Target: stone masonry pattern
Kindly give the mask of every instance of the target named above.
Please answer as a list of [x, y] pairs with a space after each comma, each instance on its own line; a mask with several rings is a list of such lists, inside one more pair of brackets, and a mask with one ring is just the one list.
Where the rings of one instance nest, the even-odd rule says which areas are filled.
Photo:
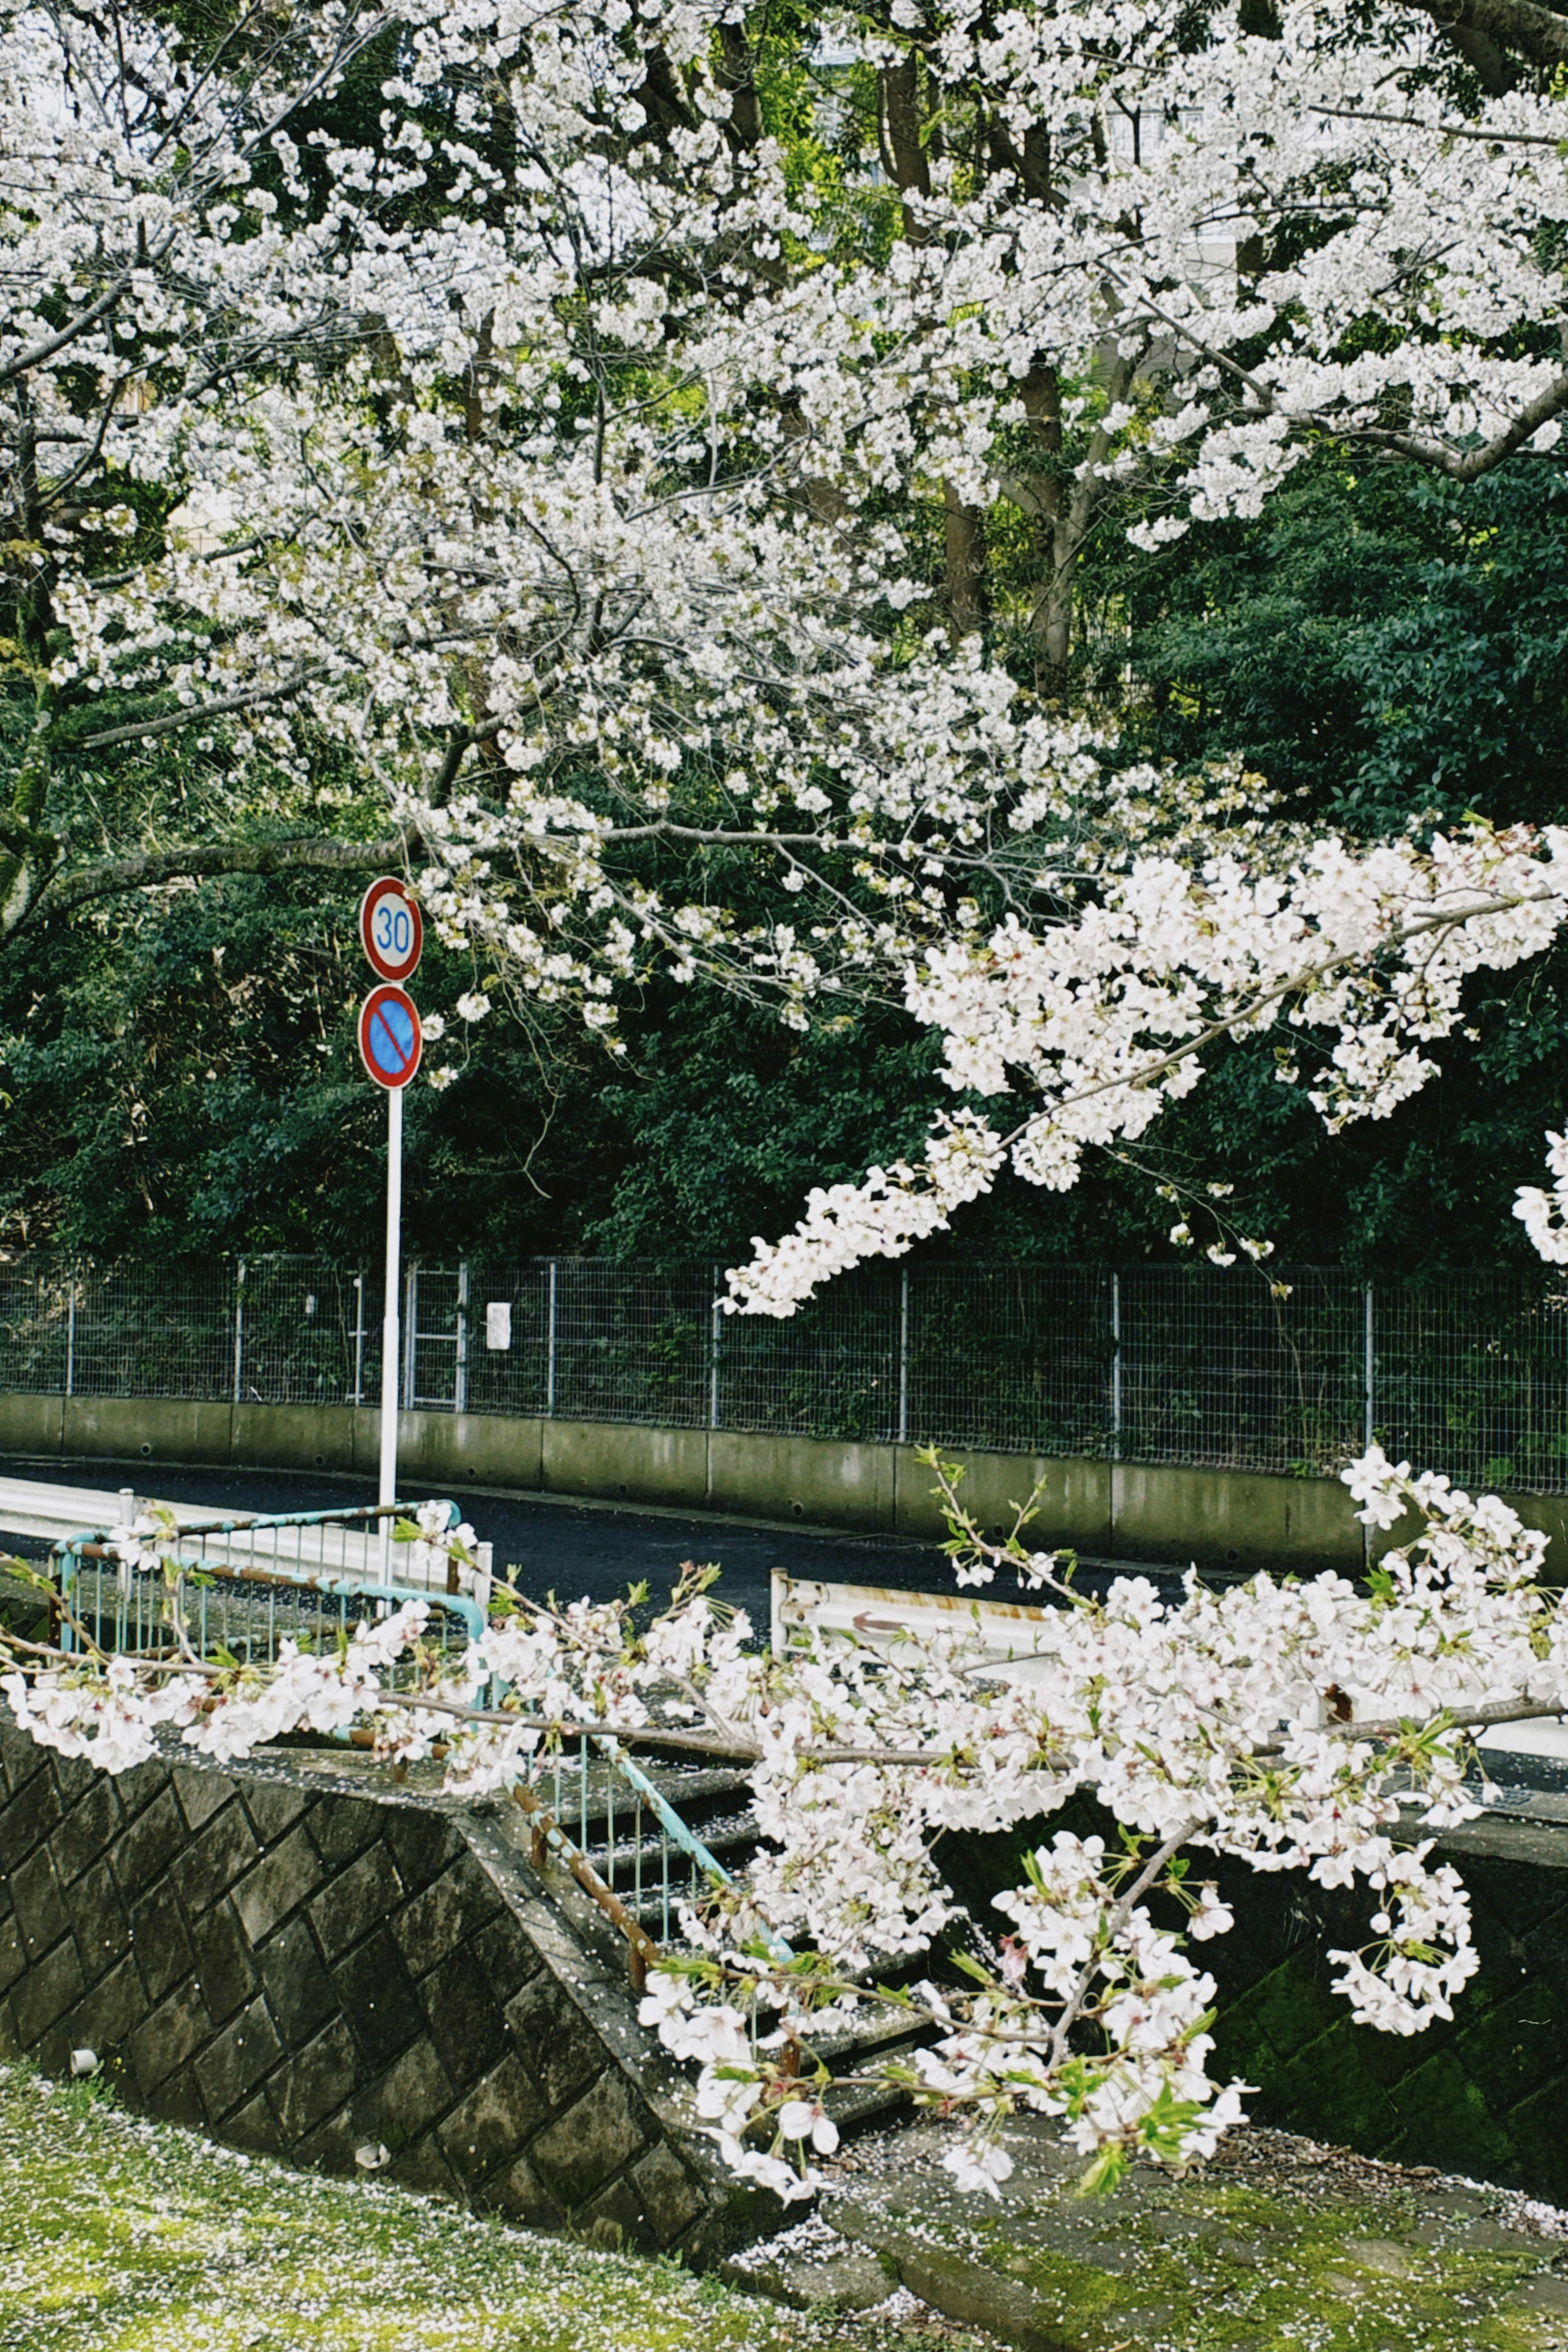
[[[1331, 1954], [1373, 1941], [1368, 1922], [1373, 1904], [1366, 1885], [1325, 1891], [1299, 1871], [1265, 1874], [1200, 1852], [1189, 1857], [1194, 1879], [1215, 1875], [1236, 1917], [1232, 1930], [1201, 1948], [1201, 1964], [1216, 1980], [1212, 2075], [1254, 2086], [1246, 2106], [1252, 2120], [1408, 2167], [1435, 2166], [1568, 2206], [1568, 1817], [1537, 1827], [1487, 1820], [1438, 1842], [1438, 1858], [1454, 1863], [1469, 1894], [1479, 1969], [1455, 2000], [1453, 2017], [1405, 2038], [1355, 2024], [1348, 2002], [1331, 1990], [1339, 1969]], [[1021, 1876], [1019, 1851], [1005, 1839], [974, 1842], [980, 1866], [961, 1888], [977, 1916], [985, 1917], [992, 1894]], [[1058, 1830], [1114, 1837], [1111, 1817], [1082, 1798], [1019, 1836], [1018, 1849]]]
[[391, 2151], [384, 2177], [537, 2226], [569, 2227], [596, 2242], [663, 2247], [705, 2260], [721, 2233], [721, 2192], [658, 2090], [628, 2002], [483, 1819], [416, 1800], [312, 1790], [308, 1773], [149, 1764], [116, 1780], [42, 1749], [8, 1722], [0, 1725], [0, 2055], [27, 2054], [49, 2075], [66, 2072], [73, 2049], [92, 2049], [128, 2105], [207, 2131], [228, 2145], [347, 2173], [366, 2144]]
[[1456, 2000], [1453, 2017], [1407, 2039], [1359, 2027], [1330, 1986], [1338, 1971], [1329, 1954], [1369, 1941], [1365, 1889], [1324, 1893], [1294, 1873], [1264, 1879], [1222, 1873], [1226, 1894], [1237, 1909], [1237, 1928], [1204, 1956], [1220, 1982], [1214, 2067], [1258, 2086], [1247, 2106], [1254, 2118], [1402, 2164], [1436, 2166], [1568, 2205], [1568, 1831], [1563, 1831], [1551, 1864], [1445, 1849], [1468, 1886], [1480, 1968]]

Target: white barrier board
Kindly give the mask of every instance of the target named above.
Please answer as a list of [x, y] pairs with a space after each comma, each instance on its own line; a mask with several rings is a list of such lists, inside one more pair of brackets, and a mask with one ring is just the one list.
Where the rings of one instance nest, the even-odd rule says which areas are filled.
[[[772, 1638], [774, 1655], [783, 1656], [796, 1628], [837, 1631], [877, 1649], [910, 1640], [969, 1636], [1008, 1680], [1029, 1679], [1033, 1629], [1054, 1613], [1040, 1608], [985, 1600], [971, 1592], [927, 1594], [792, 1578], [775, 1570], [772, 1580]], [[1568, 1720], [1544, 1717], [1539, 1721], [1502, 1726], [1483, 1735], [1479, 1743], [1495, 1774], [1502, 1774], [1507, 1756], [1529, 1756], [1568, 1766]]]

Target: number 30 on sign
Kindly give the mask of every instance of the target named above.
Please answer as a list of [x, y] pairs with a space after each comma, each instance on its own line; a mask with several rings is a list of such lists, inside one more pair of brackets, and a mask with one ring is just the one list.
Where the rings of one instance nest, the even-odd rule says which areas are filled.
[[396, 877], [384, 877], [374, 882], [364, 895], [360, 912], [360, 929], [363, 947], [372, 968], [383, 981], [398, 983], [406, 982], [417, 969], [422, 950], [422, 921], [418, 907], [408, 895], [405, 885]]

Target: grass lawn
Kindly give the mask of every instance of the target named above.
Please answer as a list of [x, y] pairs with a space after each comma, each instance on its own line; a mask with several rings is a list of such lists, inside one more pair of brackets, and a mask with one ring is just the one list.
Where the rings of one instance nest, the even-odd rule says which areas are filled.
[[842, 2319], [781, 2309], [667, 2263], [590, 2251], [567, 2239], [521, 2232], [382, 2183], [327, 2179], [222, 2148], [190, 2132], [131, 2116], [91, 2084], [51, 2084], [25, 2066], [0, 2067], [0, 2347], [6, 2352], [910, 2352], [932, 2341], [877, 2319]]

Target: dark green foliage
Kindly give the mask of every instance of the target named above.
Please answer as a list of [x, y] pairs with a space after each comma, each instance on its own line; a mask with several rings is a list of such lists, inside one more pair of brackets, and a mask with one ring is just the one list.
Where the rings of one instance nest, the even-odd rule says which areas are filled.
[[[1305, 465], [1255, 521], [1200, 529], [1153, 559], [1099, 548], [1093, 582], [1123, 698], [1129, 641], [1135, 685], [1126, 723], [1148, 751], [1184, 761], [1233, 754], [1270, 779], [1289, 813], [1364, 834], [1464, 814], [1554, 822], [1568, 811], [1568, 475], [1549, 460], [1526, 458], [1468, 490], [1338, 454]], [[378, 1233], [383, 1121], [353, 1052], [353, 1014], [364, 983], [352, 934], [358, 884], [237, 879], [121, 902], [24, 932], [0, 966], [0, 1206], [6, 1240], [58, 1240], [98, 1252], [304, 1247], [362, 1255]], [[891, 1010], [864, 1012], [799, 1037], [760, 1009], [701, 992], [661, 991], [629, 1007], [620, 1063], [559, 1021], [531, 1035], [498, 1017], [430, 1052], [460, 1073], [445, 1095], [416, 1086], [409, 1103], [409, 1243], [426, 1253], [574, 1251], [627, 1258], [733, 1257], [794, 1222], [806, 1190], [911, 1148], [944, 1100], [931, 1042]], [[1275, 1046], [1292, 1047], [1306, 1079], [1319, 1062], [1297, 1032], [1210, 1053], [1210, 1080], [1126, 1161], [1095, 1161], [1076, 1193], [1045, 1196], [1009, 1179], [941, 1245], [948, 1255], [1102, 1263], [1171, 1256], [1167, 1229], [1188, 1210], [1155, 1195], [1150, 1171], [1194, 1188], [1231, 1181], [1224, 1215], [1292, 1259], [1382, 1268], [1531, 1261], [1510, 1207], [1515, 1186], [1539, 1176], [1543, 1129], [1561, 1124], [1568, 1052], [1568, 959], [1560, 954], [1475, 982], [1468, 1037], [1435, 1049], [1445, 1073], [1389, 1121], [1328, 1137], [1300, 1089], [1277, 1081]], [[211, 753], [123, 754], [111, 781], [154, 831], [178, 828], [241, 789], [219, 743]], [[445, 1008], [475, 977], [431, 948], [417, 987], [422, 1003]], [[732, 861], [698, 886], [745, 908], [756, 879]], [[88, 824], [99, 781], [82, 773], [79, 821]]]
[[[8, 1148], [0, 1172], [0, 1211], [8, 1242], [58, 1243], [90, 1252], [301, 1249], [360, 1255], [379, 1246], [384, 1160], [384, 1104], [359, 1067], [353, 1021], [370, 980], [354, 932], [358, 892], [308, 881], [236, 877], [40, 930], [0, 964], [0, 1107]], [[788, 1222], [811, 1181], [858, 1175], [867, 1152], [910, 1146], [921, 1131], [928, 1052], [888, 1018], [800, 1038], [765, 1013], [678, 992], [633, 1012], [624, 1065], [564, 1024], [531, 1036], [496, 1016], [468, 1034], [456, 1019], [426, 1064], [459, 1073], [444, 1093], [417, 1083], [407, 1097], [405, 1205], [408, 1248], [441, 1257], [466, 1246], [521, 1255], [554, 1250], [652, 1258], [735, 1255], [752, 1234]], [[416, 988], [426, 1007], [448, 1006], [474, 976], [430, 943]]]
[[588, 1224], [589, 1239], [606, 1255], [626, 1258], [731, 1252], [795, 1215], [810, 1184], [856, 1180], [871, 1156], [889, 1156], [917, 1145], [935, 1088], [931, 1047], [891, 1016], [870, 1013], [805, 1036], [784, 1029], [768, 1013], [674, 993], [663, 1005], [647, 1006], [632, 1034], [631, 1067], [601, 1087], [599, 1111], [605, 1147], [620, 1163], [613, 1188]]
[[[152, 905], [118, 906], [101, 920], [42, 929], [0, 967], [0, 1077], [7, 1148], [0, 1185], [7, 1240], [59, 1243], [100, 1255], [276, 1248], [361, 1254], [378, 1245], [384, 1166], [384, 1107], [360, 1068], [353, 1030], [357, 1007], [371, 981], [354, 935], [357, 894], [324, 895], [317, 884], [236, 877]], [[559, 1237], [559, 1224], [530, 1233], [542, 1196], [525, 1171], [550, 1131], [551, 1096], [524, 1042], [496, 1028], [482, 1088], [470, 1077], [441, 1095], [416, 1087], [408, 1102], [408, 1230], [411, 1247], [437, 1246], [457, 1230], [480, 1237], [500, 1223], [526, 1250]], [[427, 953], [422, 989], [426, 1003], [447, 1002], [469, 980], [436, 949]]]
[[1254, 523], [1226, 523], [1194, 531], [1159, 557], [1128, 563], [1125, 593], [1134, 666], [1149, 698], [1141, 723], [1153, 749], [1179, 759], [1237, 755], [1303, 813], [1367, 835], [1432, 815], [1450, 821], [1475, 808], [1496, 821], [1555, 820], [1568, 804], [1568, 475], [1549, 460], [1527, 459], [1463, 488], [1400, 466], [1353, 463], [1340, 451], [1300, 468]]

